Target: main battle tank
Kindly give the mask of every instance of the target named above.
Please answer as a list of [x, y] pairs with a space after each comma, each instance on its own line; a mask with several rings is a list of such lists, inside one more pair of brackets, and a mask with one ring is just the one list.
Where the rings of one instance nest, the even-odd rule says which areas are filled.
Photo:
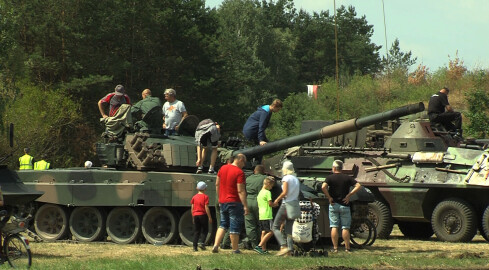
[[[471, 240], [479, 229], [482, 236], [489, 241], [489, 158], [488, 142], [483, 140], [461, 141], [438, 125], [432, 125], [421, 114], [416, 120], [396, 121], [389, 124], [391, 136], [383, 137], [389, 133], [387, 128], [375, 133], [375, 140], [367, 140], [367, 134], [372, 132], [366, 129], [325, 140], [318, 141], [289, 150], [285, 157], [277, 157], [273, 164], [279, 164], [282, 159], [290, 159], [296, 167], [299, 177], [306, 178], [322, 179], [331, 172], [333, 160], [340, 159], [345, 162], [346, 172], [352, 175], [375, 195], [376, 201], [369, 205], [369, 216], [376, 226], [379, 238], [388, 238], [395, 222], [406, 237], [427, 239], [434, 234], [442, 241], [459, 242], [466, 242]], [[365, 147], [369, 142], [372, 147]], [[305, 125], [312, 126], [318, 122]]]
[[[151, 133], [126, 131], [120, 136], [107, 138], [105, 142], [97, 143], [97, 151], [101, 161], [106, 166], [94, 168], [70, 168], [41, 171], [23, 170], [16, 173], [26, 185], [46, 193], [37, 200], [34, 227], [39, 236], [47, 240], [66, 239], [70, 233], [78, 241], [96, 241], [108, 237], [115, 243], [130, 243], [139, 240], [141, 233], [148, 242], [162, 244], [170, 243], [179, 236], [183, 243], [190, 245], [192, 240], [192, 221], [189, 201], [195, 192], [196, 182], [203, 181], [208, 184], [207, 192], [211, 202], [216, 202], [215, 183], [216, 175], [206, 174], [195, 174], [196, 146], [193, 135], [198, 122], [197, 117], [189, 116], [180, 125], [180, 136], [167, 136]], [[238, 140], [230, 138], [222, 144], [227, 147], [218, 149], [221, 165], [229, 158], [243, 152], [249, 159], [338, 134], [359, 129], [377, 122], [396, 118], [424, 110], [424, 105], [420, 103], [357, 119], [354, 119], [318, 130], [269, 143], [265, 145], [243, 149], [239, 145]]]

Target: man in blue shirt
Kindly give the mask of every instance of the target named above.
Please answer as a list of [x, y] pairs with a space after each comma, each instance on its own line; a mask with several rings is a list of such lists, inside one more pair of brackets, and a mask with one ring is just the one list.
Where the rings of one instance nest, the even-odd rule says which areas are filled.
[[258, 107], [257, 111], [252, 114], [248, 119], [243, 128], [243, 133], [246, 139], [253, 141], [257, 145], [265, 145], [268, 141], [266, 136], [265, 131], [269, 123], [272, 113], [280, 111], [282, 108], [282, 101], [276, 98], [271, 105], [266, 105]]

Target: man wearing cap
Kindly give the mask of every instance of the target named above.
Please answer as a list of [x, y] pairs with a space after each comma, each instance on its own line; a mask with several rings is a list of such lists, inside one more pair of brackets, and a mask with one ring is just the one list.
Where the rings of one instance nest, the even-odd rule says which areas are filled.
[[[123, 86], [121, 85], [117, 85], [114, 92], [112, 93], [107, 94], [106, 96], [99, 100], [98, 104], [99, 110], [103, 118], [111, 117], [115, 115], [117, 111], [122, 104], [127, 104], [131, 105], [131, 102], [129, 97], [126, 93], [125, 95], [125, 90]], [[103, 107], [104, 104], [109, 104], [110, 108], [109, 115], [106, 114]]]
[[19, 158], [19, 162], [20, 166], [19, 165], [19, 170], [25, 170], [29, 169], [31, 170], [33, 169], [34, 159], [33, 157], [29, 155], [30, 150], [31, 149], [27, 147], [25, 148], [24, 149], [24, 154], [23, 156]]
[[166, 101], [162, 108], [163, 114], [163, 118], [164, 122], [163, 125], [163, 129], [165, 129], [165, 135], [178, 135], [177, 133], [180, 122], [188, 115], [185, 107], [184, 103], [176, 99], [176, 90], [169, 88], [164, 91]]
[[438, 123], [442, 124], [447, 131], [452, 131], [457, 133], [457, 137], [462, 135], [462, 118], [460, 112], [455, 112], [448, 102], [448, 98], [449, 90], [446, 86], [437, 93], [431, 96], [428, 107], [428, 115], [431, 123]]
[[[343, 163], [341, 160], [334, 160], [332, 168], [334, 174], [327, 176], [325, 181], [322, 185], [322, 190], [329, 202], [329, 216], [331, 232], [331, 237], [333, 244], [333, 254], [338, 252], [339, 229], [341, 226], [342, 232], [342, 238], [345, 244], [345, 251], [350, 253], [350, 228], [351, 222], [350, 199], [353, 194], [360, 190], [361, 186], [353, 177], [342, 173]], [[350, 191], [350, 187], [354, 188]]]
[[134, 116], [141, 115], [141, 120], [137, 121], [135, 125], [139, 130], [143, 130], [148, 131], [151, 133], [161, 133], [162, 121], [161, 102], [158, 97], [153, 97], [150, 89], [144, 89], [142, 92], [142, 99], [131, 107], [131, 112]]

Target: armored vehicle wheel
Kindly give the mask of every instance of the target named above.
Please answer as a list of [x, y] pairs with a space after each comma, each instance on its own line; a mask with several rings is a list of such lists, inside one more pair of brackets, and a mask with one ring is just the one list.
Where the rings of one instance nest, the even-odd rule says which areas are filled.
[[398, 227], [405, 237], [415, 239], [428, 239], [434, 234], [431, 224], [426, 222], [427, 223], [419, 222], [398, 222]]
[[[191, 210], [189, 208], [181, 217], [178, 226], [179, 234], [182, 241], [184, 243], [189, 246], [192, 246], [193, 242], [194, 233], [193, 230], [193, 226]], [[206, 243], [210, 240], [212, 232], [212, 227], [210, 223], [209, 226], [209, 230], [205, 240], [205, 244]]]
[[481, 234], [487, 242], [488, 240], [489, 242], [489, 206], [487, 206], [482, 216], [481, 221]]
[[366, 246], [371, 245], [375, 242], [376, 238], [376, 230], [374, 224], [367, 217], [360, 222], [357, 222], [359, 223], [353, 225], [350, 231], [350, 240], [353, 246], [358, 248], [362, 248]]
[[[167, 209], [163, 207], [153, 207], [146, 212], [143, 218], [142, 225], [142, 231], [144, 236], [147, 241], [153, 244], [157, 243], [162, 244], [167, 244], [171, 242], [176, 238], [177, 234], [177, 221], [178, 217], [174, 213]], [[192, 224], [191, 219], [189, 224]]]
[[381, 239], [387, 239], [392, 231], [394, 223], [389, 207], [384, 203], [380, 201], [376, 200], [375, 202], [369, 203], [368, 208], [368, 217], [373, 223], [376, 229], [376, 236]]
[[128, 207], [118, 207], [111, 210], [107, 218], [106, 227], [107, 233], [110, 237], [113, 242], [120, 244], [128, 244], [133, 242], [139, 237], [141, 230], [141, 220], [140, 215], [138, 211], [132, 208]]
[[449, 199], [439, 203], [435, 208], [433, 212], [431, 221], [434, 232], [440, 241], [455, 242], [468, 242], [475, 236], [477, 227], [475, 213], [472, 207], [465, 201], [458, 199]]
[[70, 230], [73, 236], [78, 240], [84, 242], [98, 241], [105, 233], [105, 228], [106, 216], [105, 212], [98, 209], [94, 207], [78, 207], [73, 210], [70, 216], [69, 225]]
[[66, 209], [60, 206], [52, 204], [43, 204], [38, 210], [35, 215], [34, 222], [34, 226], [37, 233], [43, 240], [59, 240], [63, 239], [67, 236], [68, 230], [68, 218]]

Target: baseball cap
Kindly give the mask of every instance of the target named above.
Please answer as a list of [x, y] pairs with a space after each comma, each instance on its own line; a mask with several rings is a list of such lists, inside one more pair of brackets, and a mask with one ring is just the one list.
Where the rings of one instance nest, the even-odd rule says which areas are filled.
[[205, 190], [207, 188], [207, 184], [205, 182], [201, 181], [199, 183], [198, 181], [197, 188], [199, 190]]
[[123, 95], [125, 91], [124, 87], [121, 85], [117, 85], [115, 88], [115, 94], [118, 95]]

